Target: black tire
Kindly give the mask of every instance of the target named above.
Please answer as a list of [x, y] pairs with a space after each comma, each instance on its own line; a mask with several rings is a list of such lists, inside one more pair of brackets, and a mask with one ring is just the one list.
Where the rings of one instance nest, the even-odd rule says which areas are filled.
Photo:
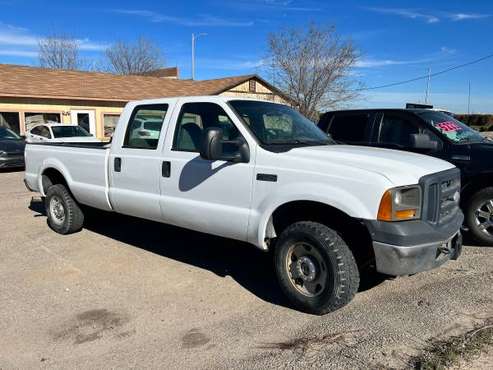
[[[479, 243], [492, 246], [493, 244], [493, 225], [487, 229], [488, 232], [483, 231], [479, 226], [476, 218], [477, 214], [477, 210], [480, 208], [490, 200], [493, 200], [493, 187], [487, 187], [482, 189], [477, 192], [470, 198], [466, 207], [465, 216], [466, 220], [466, 224], [469, 229], [471, 236]], [[480, 218], [481, 221], [485, 220], [484, 218]], [[484, 211], [488, 208], [483, 207]], [[493, 217], [493, 211], [492, 214]]]
[[[297, 308], [305, 312], [320, 315], [337, 310], [350, 302], [358, 290], [359, 284], [359, 272], [354, 256], [349, 248], [337, 232], [322, 224], [314, 222], [297, 222], [286, 228], [281, 234], [275, 245], [274, 259], [276, 272], [282, 291]], [[316, 277], [311, 281], [295, 278], [302, 271], [310, 271], [310, 266], [315, 266], [314, 274], [304, 274], [303, 278], [309, 279], [311, 275]], [[308, 256], [308, 270], [303, 265], [306, 260], [306, 256]], [[309, 292], [308, 285], [302, 286], [308, 281], [313, 289]], [[325, 283], [317, 284], [317, 279], [322, 279]], [[303, 255], [303, 247], [307, 251], [307, 255]], [[296, 252], [296, 248], [300, 248], [300, 253]], [[311, 260], [310, 253], [315, 255]]]
[[45, 203], [45, 207], [48, 219], [49, 226], [56, 232], [64, 235], [73, 233], [78, 231], [82, 228], [84, 221], [84, 215], [79, 206], [66, 187], [60, 183], [49, 187], [46, 193]]

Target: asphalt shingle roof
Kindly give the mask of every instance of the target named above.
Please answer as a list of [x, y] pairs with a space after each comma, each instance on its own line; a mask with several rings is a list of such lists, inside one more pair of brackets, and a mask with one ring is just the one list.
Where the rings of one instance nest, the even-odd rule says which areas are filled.
[[58, 70], [24, 66], [0, 64], [0, 97], [20, 97], [66, 99], [113, 101], [120, 101], [125, 102], [133, 100], [178, 96], [216, 95], [253, 78], [260, 79], [255, 75], [236, 76], [210, 80], [196, 81], [164, 78], [149, 76], [123, 76], [106, 73], [78, 71]]

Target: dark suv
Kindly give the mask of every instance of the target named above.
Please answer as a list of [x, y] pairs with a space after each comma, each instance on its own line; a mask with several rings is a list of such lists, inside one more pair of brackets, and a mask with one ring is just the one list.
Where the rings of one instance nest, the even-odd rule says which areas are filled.
[[493, 246], [493, 142], [485, 138], [477, 132], [448, 114], [428, 109], [369, 109], [367, 110], [351, 110], [328, 112], [322, 115], [318, 125], [336, 141], [348, 144], [371, 146], [409, 151], [430, 155], [449, 161], [461, 169], [462, 178], [461, 206], [465, 214], [466, 227], [477, 240]]

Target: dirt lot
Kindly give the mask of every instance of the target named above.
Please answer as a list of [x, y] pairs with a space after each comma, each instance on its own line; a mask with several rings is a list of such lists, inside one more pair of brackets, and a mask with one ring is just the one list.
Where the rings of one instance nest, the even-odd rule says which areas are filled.
[[493, 316], [493, 248], [466, 247], [462, 259], [430, 272], [369, 285], [358, 294], [350, 305], [334, 313], [321, 317], [304, 314], [291, 309], [278, 291], [269, 255], [239, 243], [132, 218], [96, 212], [90, 215], [84, 231], [68, 236], [57, 235], [48, 228], [41, 203], [22, 184], [23, 172], [0, 172], [0, 369], [23, 368], [251, 368], [296, 367], [353, 368], [406, 368], [410, 357], [426, 346], [428, 340], [459, 334]]

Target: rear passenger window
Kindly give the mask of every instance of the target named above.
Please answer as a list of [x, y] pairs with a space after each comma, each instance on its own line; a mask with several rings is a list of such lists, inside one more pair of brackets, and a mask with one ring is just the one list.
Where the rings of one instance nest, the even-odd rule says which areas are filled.
[[168, 109], [168, 104], [160, 104], [158, 105], [142, 105], [135, 108], [130, 119], [127, 129], [124, 141], [124, 148], [152, 149], [156, 149], [158, 145], [163, 123]]
[[369, 118], [369, 114], [335, 114], [328, 131], [334, 140], [349, 143], [364, 143], [368, 142]]

